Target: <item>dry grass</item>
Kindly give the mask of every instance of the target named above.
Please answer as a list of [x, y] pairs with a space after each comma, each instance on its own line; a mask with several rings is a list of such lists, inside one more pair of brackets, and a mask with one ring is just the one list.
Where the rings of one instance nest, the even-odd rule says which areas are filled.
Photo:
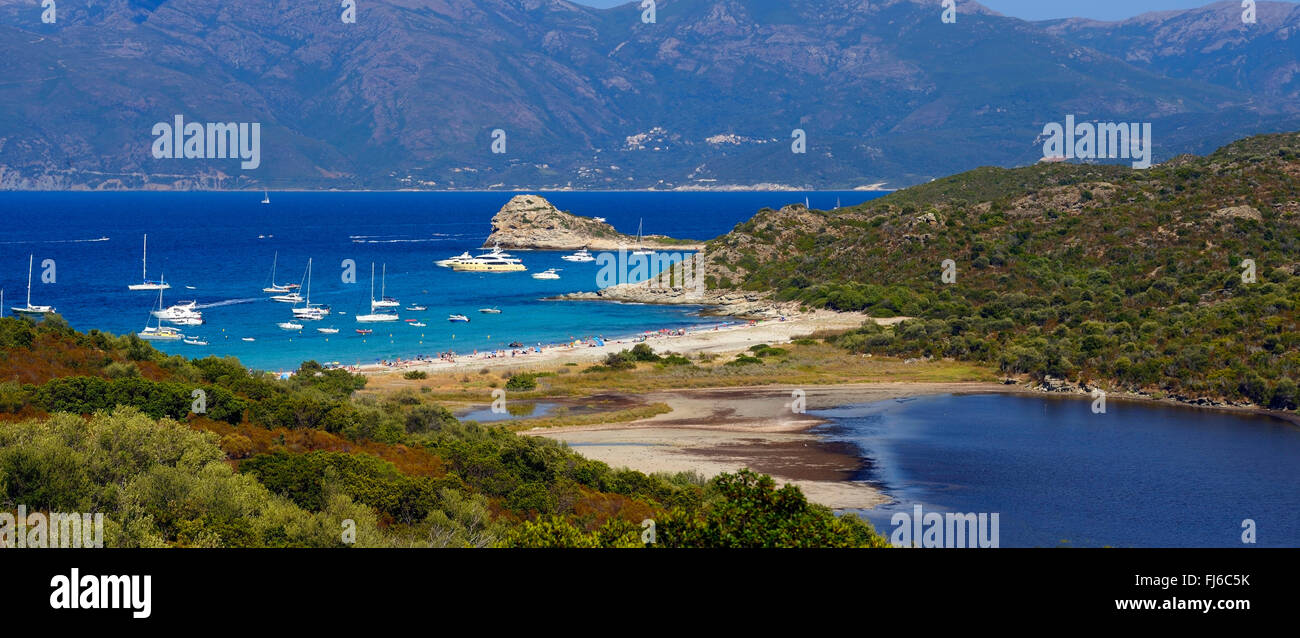
[[[881, 382], [931, 382], [996, 381], [1000, 379], [995, 370], [966, 362], [939, 360], [905, 363], [901, 359], [855, 355], [832, 345], [819, 343], [814, 345], [781, 344], [788, 354], [778, 357], [764, 357], [763, 363], [737, 366], [724, 365], [735, 356], [720, 356], [711, 361], [692, 360], [691, 366], [673, 366], [654, 363], [640, 363], [635, 370], [582, 372], [585, 366], [522, 366], [510, 372], [552, 373], [538, 379], [538, 389], [530, 392], [510, 392], [511, 400], [588, 396], [611, 392], [641, 393], [658, 390], [715, 388], [772, 385], [821, 385]], [[504, 385], [501, 374], [430, 373], [428, 380], [404, 381], [397, 374], [375, 378], [365, 392], [380, 393], [401, 387], [418, 388], [424, 398], [451, 404], [482, 403], [494, 389]]]

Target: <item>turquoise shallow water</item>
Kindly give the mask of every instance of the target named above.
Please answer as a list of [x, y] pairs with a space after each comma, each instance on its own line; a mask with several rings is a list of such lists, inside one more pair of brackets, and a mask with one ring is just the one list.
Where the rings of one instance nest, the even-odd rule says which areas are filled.
[[[643, 330], [716, 323], [718, 319], [697, 316], [697, 308], [540, 301], [545, 296], [596, 288], [596, 265], [566, 263], [557, 252], [516, 251], [530, 269], [527, 273], [465, 274], [434, 266], [433, 261], [478, 248], [490, 231], [490, 219], [513, 193], [350, 193], [272, 192], [270, 205], [261, 205], [262, 193], [16, 193], [0, 193], [0, 287], [5, 290], [5, 308], [24, 303], [28, 254], [34, 254], [38, 273], [32, 303], [52, 305], [76, 328], [125, 333], [142, 329], [158, 296], [126, 289], [141, 278], [141, 238], [149, 233], [149, 277], [163, 274], [173, 287], [165, 293], [165, 304], [193, 298], [202, 306], [207, 325], [181, 329], [209, 341], [209, 347], [161, 342], [160, 349], [189, 356], [234, 355], [250, 366], [270, 370], [293, 369], [304, 359], [355, 364], [399, 357], [500, 348], [515, 340], [530, 345], [594, 336], [627, 336]], [[753, 192], [737, 193], [559, 192], [542, 194], [560, 208], [580, 215], [605, 217], [620, 230], [634, 234], [641, 219], [646, 233], [707, 240], [724, 233], [762, 208], [809, 200], [813, 207], [856, 204], [880, 195], [866, 192]], [[294, 335], [275, 326], [291, 318], [290, 305], [268, 301], [265, 293], [275, 252], [279, 251], [278, 283], [300, 282], [309, 257], [314, 265], [312, 301], [331, 305], [337, 314]], [[427, 324], [423, 329], [397, 324], [372, 324], [374, 335], [359, 337], [353, 315], [368, 310], [370, 263], [387, 264], [387, 292], [403, 303], [428, 306], [427, 313], [399, 313]], [[343, 283], [341, 263], [348, 258], [357, 264], [357, 282]], [[535, 280], [529, 275], [547, 268], [562, 268], [560, 280]], [[40, 283], [41, 262], [53, 259], [53, 282]], [[451, 312], [470, 315], [471, 323], [448, 323]], [[337, 327], [341, 333], [330, 336], [315, 333], [316, 326]], [[478, 307], [500, 307], [500, 315], [478, 314]]]

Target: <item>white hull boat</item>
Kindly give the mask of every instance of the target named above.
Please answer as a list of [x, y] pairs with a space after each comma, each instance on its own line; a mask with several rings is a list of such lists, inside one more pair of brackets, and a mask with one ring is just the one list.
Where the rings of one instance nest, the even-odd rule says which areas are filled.
[[144, 237], [142, 260], [142, 283], [129, 285], [128, 289], [133, 291], [150, 290], [165, 290], [171, 288], [161, 277], [159, 281], [152, 281], [147, 278], [147, 233]]
[[22, 307], [12, 307], [11, 310], [17, 313], [27, 315], [44, 315], [54, 313], [55, 309], [51, 306], [43, 305], [33, 305], [31, 302], [31, 284], [34, 259], [34, 255], [29, 255], [29, 274], [27, 288], [27, 296], [26, 305]]

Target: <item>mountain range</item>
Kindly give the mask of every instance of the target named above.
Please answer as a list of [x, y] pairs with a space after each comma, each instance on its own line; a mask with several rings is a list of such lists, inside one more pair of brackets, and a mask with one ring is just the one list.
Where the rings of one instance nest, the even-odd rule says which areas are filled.
[[[59, 3], [52, 24], [32, 0], [0, 0], [0, 51], [9, 63], [0, 84], [0, 188], [313, 189], [611, 189], [755, 187], [830, 188], [902, 187], [984, 165], [1023, 166], [1043, 158], [1043, 126], [1072, 115], [1080, 121], [1151, 123], [1155, 161], [1207, 151], [1250, 134], [1299, 129], [1300, 6], [1259, 2], [1256, 23], [1246, 24], [1238, 1], [1190, 10], [1146, 14], [1120, 23], [1072, 19], [1029, 23], [959, 0], [955, 22], [944, 22], [940, 2], [927, 0], [660, 0], [650, 24], [638, 3], [600, 10], [559, 0], [356, 0], [355, 22], [347, 22], [339, 1], [229, 3], [218, 0], [118, 0]], [[155, 126], [178, 115], [190, 122], [260, 123], [260, 162], [245, 170], [238, 159], [159, 159], [154, 156]], [[793, 153], [795, 129], [803, 131], [806, 153]]]

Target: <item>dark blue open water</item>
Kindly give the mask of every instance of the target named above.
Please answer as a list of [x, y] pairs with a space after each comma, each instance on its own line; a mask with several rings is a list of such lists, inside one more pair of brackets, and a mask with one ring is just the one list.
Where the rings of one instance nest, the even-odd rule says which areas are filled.
[[[173, 287], [165, 293], [165, 304], [193, 298], [203, 306], [207, 325], [180, 329], [209, 341], [210, 347], [162, 343], [160, 349], [189, 356], [236, 355], [247, 365], [268, 370], [291, 369], [305, 359], [352, 364], [453, 350], [460, 353], [505, 347], [510, 341], [550, 343], [591, 336], [626, 336], [645, 330], [719, 321], [698, 317], [694, 308], [538, 301], [559, 293], [596, 289], [597, 265], [564, 263], [555, 252], [516, 252], [530, 269], [526, 273], [465, 274], [434, 266], [434, 261], [480, 247], [490, 231], [490, 219], [514, 193], [496, 192], [432, 193], [272, 192], [270, 205], [261, 205], [261, 192], [179, 193], [158, 192], [86, 193], [9, 192], [0, 194], [0, 283], [6, 308], [24, 304], [28, 253], [34, 253], [38, 272], [32, 303], [53, 306], [77, 329], [96, 328], [122, 334], [142, 329], [158, 294], [127, 291], [127, 285], [140, 282], [141, 235], [149, 234], [149, 276], [163, 274]], [[813, 207], [832, 208], [839, 199], [846, 207], [881, 195], [867, 192], [752, 192], [730, 193], [642, 192], [541, 192], [559, 208], [579, 215], [604, 217], [622, 231], [633, 234], [642, 218], [645, 233], [706, 240], [725, 233], [761, 209], [810, 199]], [[315, 260], [312, 301], [331, 305], [337, 314], [296, 334], [282, 332], [276, 324], [291, 319], [290, 305], [268, 302], [266, 293], [274, 252], [279, 251], [278, 283], [299, 283], [309, 257]], [[423, 329], [397, 324], [371, 324], [376, 334], [361, 338], [353, 314], [368, 310], [370, 262], [388, 265], [387, 292], [404, 303], [428, 306], [427, 313], [399, 313], [427, 324]], [[340, 263], [352, 258], [359, 269], [356, 285], [342, 283]], [[40, 263], [54, 259], [56, 282], [39, 284]], [[552, 267], [562, 268], [560, 280], [534, 280], [530, 274]], [[450, 324], [446, 317], [454, 312], [472, 316], [470, 324]], [[317, 326], [340, 328], [340, 333], [329, 337], [314, 332]], [[501, 315], [479, 315], [478, 307], [499, 306]]]
[[889, 519], [896, 512], [912, 513], [917, 502], [928, 512], [999, 513], [1001, 546], [1242, 547], [1242, 520], [1255, 520], [1259, 546], [1300, 546], [1300, 427], [1277, 419], [1152, 404], [1109, 400], [1106, 414], [1092, 414], [1091, 400], [1011, 395], [943, 395], [844, 407], [815, 413], [833, 420], [817, 432], [856, 445], [869, 466], [860, 477], [884, 488], [895, 504], [863, 512], [884, 535], [894, 531]]

